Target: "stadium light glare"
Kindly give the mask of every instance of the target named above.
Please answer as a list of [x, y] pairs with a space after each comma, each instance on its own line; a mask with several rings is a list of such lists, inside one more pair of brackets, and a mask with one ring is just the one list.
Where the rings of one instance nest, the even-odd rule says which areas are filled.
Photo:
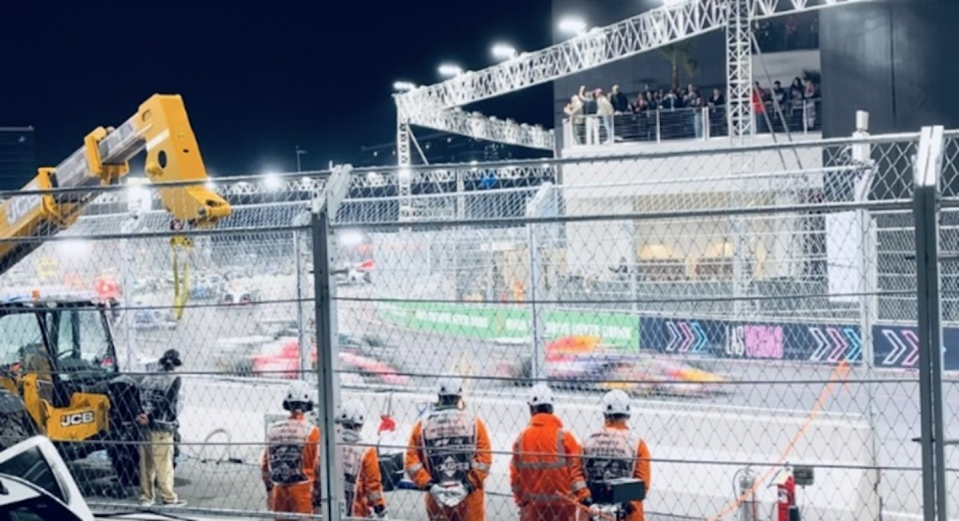
[[362, 232], [355, 230], [345, 230], [339, 233], [340, 237], [339, 238], [342, 245], [348, 247], [354, 247], [358, 246], [363, 243], [364, 238]]
[[518, 51], [513, 47], [509, 45], [505, 44], [496, 44], [492, 47], [491, 52], [494, 58], [500, 60], [509, 60], [514, 58], [518, 56]]
[[577, 17], [565, 17], [560, 20], [558, 27], [559, 31], [566, 34], [576, 35], [580, 35], [585, 33], [587, 29], [587, 24], [584, 19]]
[[453, 77], [461, 75], [464, 72], [462, 68], [454, 64], [441, 64], [438, 68], [438, 72], [441, 76], [446, 77]]
[[681, 5], [689, 1], [690, 0], [662, 0], [663, 5], [667, 7], [672, 7], [676, 6]]
[[282, 188], [284, 184], [283, 180], [278, 174], [274, 173], [268, 173], [264, 175], [263, 183], [265, 188], [272, 191], [278, 190]]
[[413, 90], [417, 88], [416, 85], [411, 82], [405, 81], [397, 81], [393, 83], [393, 87], [394, 91], [399, 92], [408, 92]]
[[88, 255], [92, 250], [92, 242], [88, 240], [78, 239], [67, 239], [69, 240], [57, 241], [56, 244], [56, 249], [60, 256], [74, 259]]

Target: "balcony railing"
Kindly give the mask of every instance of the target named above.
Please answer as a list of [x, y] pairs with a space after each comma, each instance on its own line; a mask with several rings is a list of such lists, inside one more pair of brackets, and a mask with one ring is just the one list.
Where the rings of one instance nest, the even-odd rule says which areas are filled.
[[[563, 121], [564, 148], [622, 143], [646, 143], [685, 139], [706, 140], [715, 137], [728, 136], [727, 112], [725, 106], [672, 109], [657, 109], [626, 113], [618, 113], [612, 116], [578, 116]], [[753, 130], [753, 134], [783, 133], [787, 132], [804, 134], [821, 131], [821, 99], [785, 102], [778, 111], [773, 103], [765, 103], [763, 112], [757, 112]]]

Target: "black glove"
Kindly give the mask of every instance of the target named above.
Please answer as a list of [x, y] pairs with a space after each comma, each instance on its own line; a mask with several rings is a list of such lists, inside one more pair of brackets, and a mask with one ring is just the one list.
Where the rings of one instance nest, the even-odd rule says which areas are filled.
[[626, 502], [624, 507], [624, 511], [628, 517], [630, 515], [636, 510], [635, 506], [633, 502]]
[[475, 488], [471, 482], [472, 481], [466, 480], [464, 482], [464, 487], [466, 490], [468, 494], [472, 494], [475, 490]]
[[593, 505], [593, 501], [592, 501], [591, 497], [588, 496], [580, 500], [580, 504], [586, 507], [589, 507]]
[[386, 510], [385, 506], [380, 505], [376, 505], [373, 507], [375, 513], [377, 517], [384, 517], [386, 512]]
[[273, 489], [274, 485], [272, 482], [269, 482], [265, 483], [265, 486], [267, 494], [271, 493]]

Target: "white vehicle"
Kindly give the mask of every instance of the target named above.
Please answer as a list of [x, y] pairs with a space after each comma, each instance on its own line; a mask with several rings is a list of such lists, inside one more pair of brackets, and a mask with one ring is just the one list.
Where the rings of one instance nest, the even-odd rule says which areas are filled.
[[0, 493], [0, 512], [10, 519], [26, 519], [44, 521], [94, 521], [95, 517], [83, 497], [67, 466], [49, 439], [43, 436], [35, 436], [0, 452], [0, 484], [4, 488]]
[[368, 284], [372, 282], [371, 278], [371, 274], [369, 270], [364, 269], [354, 266], [347, 266], [336, 273], [337, 285], [357, 285]]
[[244, 305], [255, 304], [259, 299], [259, 292], [255, 290], [234, 288], [227, 288], [222, 293], [219, 300], [220, 304], [227, 305], [233, 305], [237, 304]]

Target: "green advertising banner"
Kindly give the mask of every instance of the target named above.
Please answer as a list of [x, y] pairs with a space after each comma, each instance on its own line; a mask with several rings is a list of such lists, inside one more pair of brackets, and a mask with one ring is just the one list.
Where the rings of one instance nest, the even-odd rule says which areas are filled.
[[[427, 303], [382, 303], [378, 309], [381, 318], [402, 327], [478, 339], [530, 339], [530, 311], [528, 307], [512, 306], [487, 306], [468, 304]], [[627, 314], [556, 310], [543, 311], [547, 339], [553, 339], [570, 335], [587, 335], [601, 337], [604, 344], [639, 350], [639, 319]]]

